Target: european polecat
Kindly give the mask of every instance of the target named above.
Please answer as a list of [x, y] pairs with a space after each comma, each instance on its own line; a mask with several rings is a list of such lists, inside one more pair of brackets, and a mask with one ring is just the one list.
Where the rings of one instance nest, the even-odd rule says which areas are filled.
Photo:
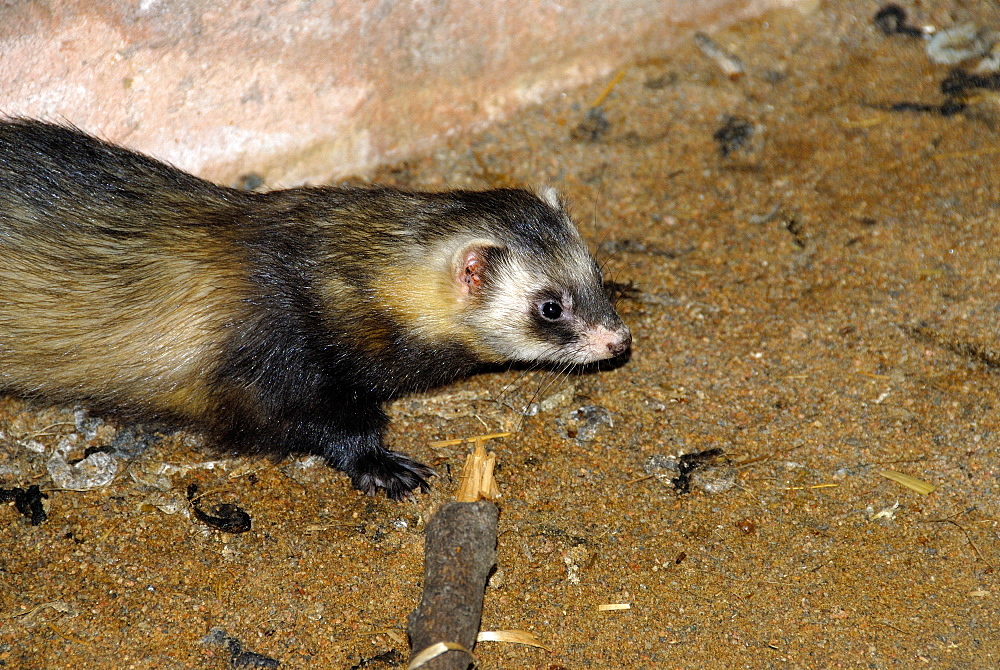
[[481, 364], [509, 361], [544, 361], [562, 365], [583, 364], [624, 354], [632, 337], [605, 295], [599, 269], [554, 193], [513, 189], [419, 193], [376, 187], [311, 187], [256, 193], [217, 186], [140, 154], [101, 141], [72, 128], [28, 120], [0, 120], [0, 390], [52, 402], [82, 402], [96, 411], [199, 428], [219, 445], [250, 454], [315, 453], [350, 476], [355, 488], [372, 495], [380, 488], [397, 500], [417, 487], [427, 491], [428, 468], [381, 445], [387, 418], [380, 404], [403, 393], [441, 385], [468, 374]]

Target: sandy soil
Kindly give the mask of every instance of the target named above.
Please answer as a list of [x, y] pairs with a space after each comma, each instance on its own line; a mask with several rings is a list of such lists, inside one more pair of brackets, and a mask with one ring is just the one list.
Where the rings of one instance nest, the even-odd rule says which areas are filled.
[[[466, 446], [431, 447], [433, 441], [511, 429], [513, 436], [492, 442], [500, 461], [501, 508], [498, 570], [486, 594], [483, 630], [524, 629], [535, 632], [550, 650], [486, 642], [476, 649], [482, 668], [994, 668], [1000, 666], [998, 442], [1000, 438], [1000, 316], [998, 92], [978, 87], [941, 108], [949, 66], [930, 63], [921, 38], [882, 34], [872, 23], [877, 4], [834, 0], [806, 13], [786, 11], [713, 37], [745, 64], [747, 75], [732, 81], [693, 45], [627, 68], [595, 112], [590, 109], [612, 80], [567, 94], [508, 123], [376, 176], [377, 180], [423, 188], [552, 184], [566, 196], [611, 279], [622, 284], [621, 312], [635, 333], [634, 356], [615, 371], [554, 379], [541, 372], [486, 374], [431, 395], [397, 402], [389, 442], [443, 472], [432, 493], [401, 504], [356, 495], [342, 475], [315, 464], [213, 459], [194, 436], [174, 434], [125, 461], [114, 484], [87, 492], [56, 490], [46, 466], [60, 443], [74, 456], [114, 438], [116, 426], [75, 421], [72, 409], [31, 408], [13, 398], [0, 403], [0, 486], [39, 484], [47, 494], [48, 520], [34, 527], [11, 505], [0, 507], [0, 668], [227, 668], [234, 646], [205, 640], [214, 627], [286, 668], [403, 668], [406, 617], [420, 599], [424, 523], [450, 492]], [[183, 496], [192, 482], [216, 501], [235, 502], [252, 514], [253, 528], [245, 534], [222, 534], [190, 516]], [[924, 2], [913, 24], [1000, 26], [996, 3]], [[682, 495], [668, 481], [677, 455], [723, 449]], [[925, 496], [879, 474], [901, 472], [937, 487]], [[629, 603], [632, 609], [599, 613], [605, 603]], [[534, 399], [536, 412], [522, 419], [516, 411]]]

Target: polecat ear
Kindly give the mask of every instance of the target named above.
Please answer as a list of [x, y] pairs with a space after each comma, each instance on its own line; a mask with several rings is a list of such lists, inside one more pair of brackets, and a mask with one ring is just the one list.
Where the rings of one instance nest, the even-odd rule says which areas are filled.
[[462, 253], [456, 278], [463, 294], [470, 295], [477, 295], [483, 281], [488, 262], [485, 251], [486, 247], [475, 245], [465, 249]]
[[549, 186], [541, 188], [538, 192], [538, 196], [546, 203], [554, 209], [561, 211], [565, 211], [565, 206], [556, 189]]
[[489, 240], [479, 239], [468, 243], [456, 256], [453, 276], [461, 293], [470, 296], [477, 296], [482, 290], [504, 258], [504, 248], [497, 245]]

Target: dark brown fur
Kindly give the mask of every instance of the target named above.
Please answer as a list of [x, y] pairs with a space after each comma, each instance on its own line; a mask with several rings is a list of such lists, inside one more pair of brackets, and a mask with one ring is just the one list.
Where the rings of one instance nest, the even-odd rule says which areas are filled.
[[[520, 358], [521, 349], [537, 352], [526, 358], [571, 363], [610, 357], [627, 349], [630, 337], [601, 290], [600, 275], [562, 210], [526, 191], [411, 193], [384, 188], [301, 188], [258, 194], [219, 187], [144, 156], [99, 141], [74, 129], [26, 120], [0, 121], [0, 390], [54, 402], [83, 402], [97, 410], [197, 427], [219, 444], [252, 454], [318, 453], [350, 476], [355, 487], [370, 494], [380, 488], [396, 499], [424, 483], [431, 471], [401, 454], [384, 450], [381, 439], [387, 420], [380, 403], [400, 394], [439, 385], [472, 372], [479, 364]], [[560, 300], [574, 320], [542, 318], [527, 301], [524, 325], [491, 323], [519, 303], [522, 291], [530, 302]], [[511, 277], [537, 277], [536, 285], [512, 288]]]

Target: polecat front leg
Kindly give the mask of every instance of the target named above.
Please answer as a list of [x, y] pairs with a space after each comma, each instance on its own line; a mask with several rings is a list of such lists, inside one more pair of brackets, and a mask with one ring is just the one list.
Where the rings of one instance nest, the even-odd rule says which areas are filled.
[[317, 426], [322, 434], [308, 451], [323, 456], [331, 466], [344, 472], [350, 477], [354, 488], [368, 495], [374, 495], [380, 490], [384, 490], [387, 497], [397, 500], [405, 498], [417, 487], [426, 494], [430, 489], [426, 479], [436, 474], [433, 470], [404, 454], [386, 449], [382, 443], [382, 436], [389, 419], [379, 405], [374, 403], [347, 407], [339, 406], [335, 413], [331, 412], [323, 426]]
[[309, 453], [322, 456], [330, 466], [342, 471], [350, 477], [354, 488], [368, 495], [375, 495], [382, 489], [390, 499], [401, 500], [419, 487], [421, 491], [428, 492], [430, 488], [426, 480], [436, 474], [433, 470], [401, 453], [386, 449], [382, 443], [382, 437], [389, 420], [379, 404], [375, 401], [325, 406], [285, 412], [278, 434], [267, 435], [268, 428], [262, 427], [266, 433], [255, 438], [256, 443], [276, 445], [278, 454]]

